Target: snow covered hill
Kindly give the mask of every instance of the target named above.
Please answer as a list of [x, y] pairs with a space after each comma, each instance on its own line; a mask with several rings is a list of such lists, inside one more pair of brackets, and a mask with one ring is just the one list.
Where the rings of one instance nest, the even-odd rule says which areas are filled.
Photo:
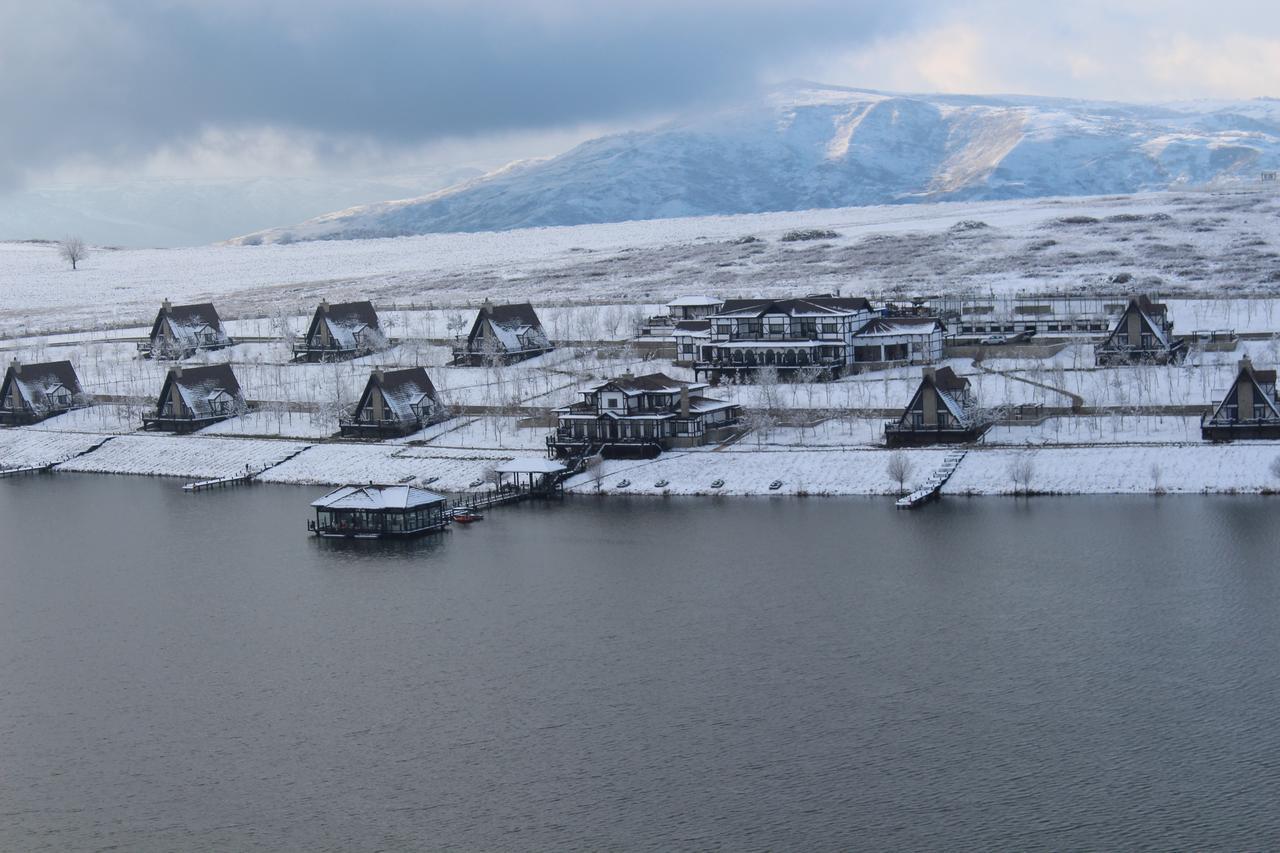
[[600, 137], [552, 159], [523, 162], [426, 196], [350, 208], [289, 227], [269, 229], [234, 241], [247, 243], [399, 236], [445, 232], [506, 230], [515, 228], [928, 201], [981, 200], [1128, 193], [1210, 184], [1256, 182], [1260, 171], [1280, 168], [1280, 100], [1143, 105], [1005, 96], [906, 96], [801, 83], [774, 88], [759, 100], [711, 114], [674, 121], [652, 130]]

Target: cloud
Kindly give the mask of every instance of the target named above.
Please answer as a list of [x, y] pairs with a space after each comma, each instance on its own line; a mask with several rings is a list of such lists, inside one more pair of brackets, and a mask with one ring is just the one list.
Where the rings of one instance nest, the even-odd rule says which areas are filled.
[[0, 182], [80, 158], [128, 162], [187, 145], [213, 134], [254, 136], [263, 130], [301, 137], [324, 158], [370, 143], [393, 148], [448, 138], [560, 127], [675, 111], [745, 93], [768, 69], [811, 51], [845, 48], [909, 24], [918, 0], [890, 5], [874, 0], [726, 0], [601, 3], [590, 0], [361, 0], [42, 0], [34, 2], [0, 2], [0, 114], [22, 120], [0, 122]]

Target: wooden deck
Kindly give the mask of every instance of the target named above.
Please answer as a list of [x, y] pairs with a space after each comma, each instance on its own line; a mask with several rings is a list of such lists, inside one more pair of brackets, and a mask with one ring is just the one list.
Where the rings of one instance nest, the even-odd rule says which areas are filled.
[[914, 509], [940, 497], [941, 488], [947, 482], [967, 453], [964, 449], [947, 455], [942, 466], [933, 472], [928, 481], [914, 492], [897, 500], [896, 505], [898, 509]]

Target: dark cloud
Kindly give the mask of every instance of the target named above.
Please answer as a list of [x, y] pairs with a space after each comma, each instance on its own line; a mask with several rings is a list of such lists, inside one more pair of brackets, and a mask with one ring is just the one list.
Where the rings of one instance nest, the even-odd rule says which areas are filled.
[[274, 126], [343, 138], [368, 137], [385, 144], [417, 145], [440, 137], [549, 127], [672, 111], [737, 94], [755, 86], [762, 71], [810, 53], [857, 45], [905, 25], [916, 2], [864, 2], [860, 0], [736, 0], [621, 2], [590, 0], [437, 1], [363, 0], [358, 3], [327, 0], [37, 0], [0, 4], [0, 151], [0, 180], [76, 157], [132, 159], [214, 127]]

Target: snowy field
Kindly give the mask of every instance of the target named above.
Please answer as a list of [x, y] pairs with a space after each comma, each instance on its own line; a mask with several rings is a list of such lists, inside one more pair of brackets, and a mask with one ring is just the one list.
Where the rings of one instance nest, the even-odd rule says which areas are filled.
[[268, 440], [226, 439], [195, 436], [129, 435], [114, 438], [92, 453], [74, 459], [58, 468], [65, 471], [207, 478], [225, 477], [245, 472], [247, 466], [254, 471], [277, 463], [306, 446], [300, 443]]
[[[658, 303], [678, 294], [711, 291], [722, 295], [838, 291], [868, 295], [1099, 290], [1118, 272], [1133, 275], [1135, 284], [1169, 295], [1268, 293], [1280, 278], [1280, 201], [1274, 193], [1216, 191], [1105, 197], [867, 207], [783, 213], [665, 220], [501, 232], [255, 246], [216, 246], [159, 250], [96, 250], [77, 272], [66, 269], [49, 245], [0, 243], [0, 336], [146, 325], [165, 296], [177, 303], [214, 299], [225, 318], [308, 317], [321, 295], [332, 301], [368, 297], [385, 306], [470, 308], [487, 295], [499, 301], [532, 299], [547, 305], [590, 302]], [[833, 229], [838, 237], [815, 242], [783, 243], [780, 235], [798, 228]], [[552, 317], [551, 336], [566, 337]], [[735, 243], [743, 236], [756, 236], [761, 242]]]

